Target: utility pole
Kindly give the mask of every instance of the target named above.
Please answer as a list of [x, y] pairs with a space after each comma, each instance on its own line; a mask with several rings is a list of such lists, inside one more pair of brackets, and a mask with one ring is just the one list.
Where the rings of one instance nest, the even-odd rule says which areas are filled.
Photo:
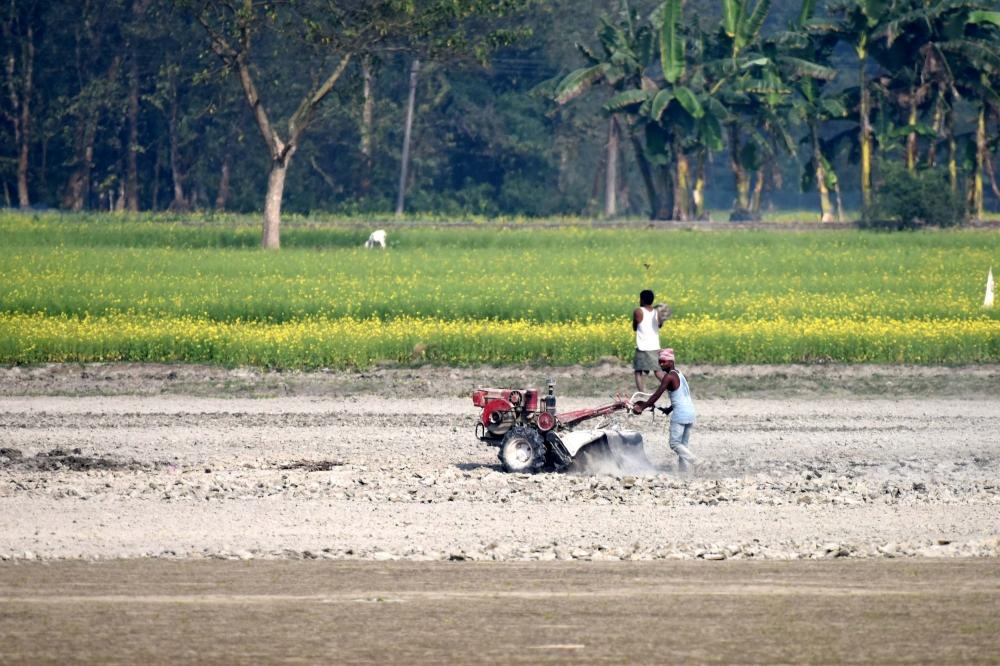
[[406, 184], [410, 151], [411, 132], [414, 112], [416, 88], [417, 84], [420, 62], [416, 57], [411, 66], [408, 101], [404, 132], [404, 139], [401, 163], [399, 186], [395, 212], [397, 217], [403, 215]]
[[615, 116], [611, 115], [609, 123], [608, 140], [606, 148], [607, 152], [605, 181], [604, 214], [607, 219], [617, 216], [618, 162], [619, 143]]

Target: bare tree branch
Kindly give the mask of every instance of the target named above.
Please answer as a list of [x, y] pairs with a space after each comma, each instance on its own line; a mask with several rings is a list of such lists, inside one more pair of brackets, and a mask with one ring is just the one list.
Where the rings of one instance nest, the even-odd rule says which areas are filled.
[[292, 117], [289, 124], [289, 145], [297, 145], [301, 135], [308, 126], [313, 111], [331, 91], [345, 70], [351, 58], [350, 53], [342, 57], [340, 63], [327, 79], [308, 97], [304, 99]]

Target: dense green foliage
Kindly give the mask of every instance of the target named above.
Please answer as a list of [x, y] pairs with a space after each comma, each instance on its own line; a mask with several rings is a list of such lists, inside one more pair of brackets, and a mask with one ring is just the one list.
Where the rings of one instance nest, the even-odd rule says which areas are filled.
[[948, 187], [947, 173], [942, 170], [926, 170], [912, 173], [899, 165], [891, 165], [883, 170], [881, 181], [876, 191], [874, 204], [863, 212], [862, 226], [873, 228], [896, 230], [913, 229], [929, 226], [951, 227], [962, 224], [967, 216], [961, 197]]
[[829, 359], [849, 361], [964, 362], [1000, 360], [1000, 311], [980, 308], [987, 267], [1000, 264], [1000, 232], [955, 231], [894, 236], [857, 231], [804, 232], [703, 232], [642, 229], [390, 228], [387, 252], [363, 250], [364, 230], [327, 223], [290, 225], [282, 253], [256, 250], [256, 227], [239, 220], [193, 224], [102, 218], [0, 215], [0, 233], [10, 241], [0, 252], [0, 361], [8, 362], [103, 359], [176, 360], [299, 366], [364, 366], [380, 359], [458, 363], [523, 361], [586, 362], [610, 355], [628, 358], [633, 340], [628, 318], [640, 290], [650, 286], [676, 313], [664, 336], [691, 361], [769, 362]]
[[[888, 161], [913, 161], [912, 169], [952, 162], [955, 189], [975, 211], [994, 194], [990, 176], [997, 149], [997, 3], [909, 0], [772, 3], [764, 0], [492, 1], [481, 0], [359, 3], [369, 14], [333, 16], [328, 10], [359, 4], [300, 0], [289, 3], [252, 3], [260, 15], [250, 70], [275, 127], [286, 134], [299, 102], [341, 55], [353, 55], [342, 77], [315, 111], [290, 169], [283, 198], [288, 212], [391, 213], [397, 190], [410, 63], [421, 57], [406, 210], [425, 213], [544, 216], [600, 212], [607, 169], [608, 113], [619, 117], [617, 214], [700, 217], [706, 209], [818, 208], [816, 196], [799, 190], [823, 184], [850, 208], [859, 209], [859, 71], [864, 72], [873, 148]], [[1, 11], [6, 69], [0, 104], [0, 205], [97, 210], [225, 209], [248, 212], [262, 210], [270, 160], [232, 63], [217, 57], [195, 11], [236, 1], [108, 0], [97, 2], [11, 0]], [[561, 107], [553, 98], [554, 86], [595, 60], [605, 69], [593, 92]], [[457, 31], [439, 10], [450, 7], [478, 18]], [[372, 77], [372, 121], [364, 124], [364, 62]], [[667, 195], [675, 186], [680, 193], [700, 187], [700, 202]], [[365, 22], [388, 35], [384, 40], [363, 40]], [[686, 184], [677, 185], [679, 156], [687, 159]], [[413, 12], [413, 21], [392, 20], [394, 9]], [[656, 91], [656, 100], [636, 96]]]

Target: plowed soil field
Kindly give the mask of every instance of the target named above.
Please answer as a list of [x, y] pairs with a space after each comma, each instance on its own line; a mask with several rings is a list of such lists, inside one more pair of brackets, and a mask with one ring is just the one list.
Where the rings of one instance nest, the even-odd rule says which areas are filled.
[[484, 385], [540, 386], [550, 374], [556, 378], [560, 410], [605, 404], [609, 393], [630, 389], [629, 369], [609, 364], [595, 368], [382, 369], [368, 373], [278, 373], [183, 366], [54, 366], [0, 369], [0, 558], [13, 559], [161, 557], [165, 558], [439, 560], [563, 560], [748, 559], [996, 556], [1000, 554], [1000, 374], [995, 366], [964, 368], [805, 366], [686, 369], [700, 414], [692, 439], [694, 450], [710, 462], [696, 477], [681, 474], [668, 447], [663, 417], [622, 417], [620, 425], [643, 433], [652, 468], [647, 474], [504, 474], [495, 451], [475, 440], [471, 388]]

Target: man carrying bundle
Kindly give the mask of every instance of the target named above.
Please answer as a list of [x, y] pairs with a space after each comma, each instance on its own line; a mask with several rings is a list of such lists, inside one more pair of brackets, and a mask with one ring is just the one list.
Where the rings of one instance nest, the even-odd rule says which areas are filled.
[[657, 362], [657, 355], [661, 349], [659, 334], [661, 323], [656, 309], [653, 304], [655, 297], [653, 291], [647, 289], [640, 292], [640, 306], [633, 311], [633, 329], [636, 334], [636, 347], [633, 364], [636, 388], [640, 393], [644, 391], [643, 375], [653, 371], [658, 381], [664, 376]]

